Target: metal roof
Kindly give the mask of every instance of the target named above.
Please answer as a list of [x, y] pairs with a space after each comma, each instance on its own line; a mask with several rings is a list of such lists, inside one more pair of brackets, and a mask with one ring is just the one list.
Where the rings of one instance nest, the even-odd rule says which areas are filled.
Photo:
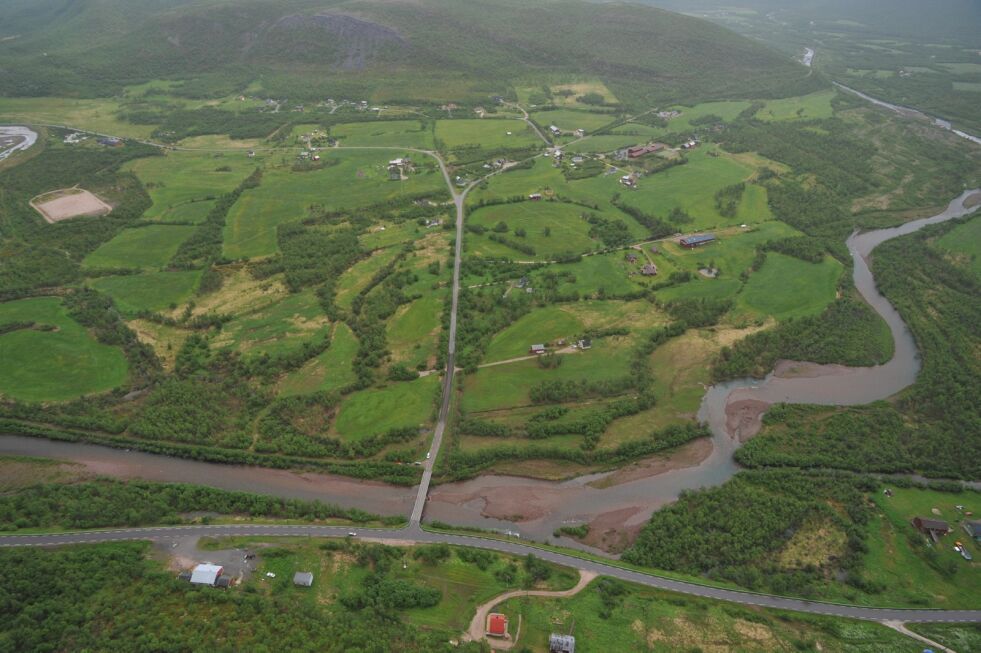
[[687, 243], [693, 244], [697, 243], [713, 241], [716, 237], [712, 234], [699, 234], [691, 236], [682, 238], [682, 242]]
[[293, 579], [293, 584], [308, 587], [312, 586], [314, 576], [313, 576], [312, 572], [295, 572]]
[[195, 567], [192, 573], [190, 580], [191, 584], [199, 584], [214, 585], [223, 570], [221, 566], [215, 565], [208, 563], [203, 563]]

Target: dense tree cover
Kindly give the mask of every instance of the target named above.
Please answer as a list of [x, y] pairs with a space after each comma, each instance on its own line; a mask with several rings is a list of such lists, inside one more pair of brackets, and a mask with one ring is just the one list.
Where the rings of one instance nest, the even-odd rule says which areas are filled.
[[585, 220], [590, 224], [589, 237], [600, 240], [606, 247], [621, 247], [632, 242], [634, 239], [626, 223], [622, 220], [614, 218], [606, 218], [592, 213], [588, 213], [584, 215]]
[[646, 228], [649, 232], [648, 237], [652, 239], [662, 238], [670, 235], [676, 232], [676, 228], [658, 217], [647, 213], [635, 207], [629, 205], [623, 202], [618, 192], [612, 196], [610, 201], [612, 205], [629, 215]]
[[[7, 599], [0, 602], [0, 648], [4, 653], [26, 651], [95, 650], [131, 651], [166, 650], [204, 650], [230, 653], [245, 648], [259, 652], [287, 650], [347, 653], [385, 653], [396, 650], [408, 653], [480, 652], [480, 644], [450, 645], [448, 632], [422, 630], [398, 619], [392, 603], [418, 602], [422, 597], [431, 600], [432, 590], [418, 586], [393, 585], [391, 580], [375, 581], [382, 586], [369, 587], [380, 603], [368, 609], [351, 610], [341, 604], [329, 606], [298, 599], [296, 595], [195, 587], [175, 578], [146, 556], [146, 543], [121, 543], [50, 550], [28, 549], [4, 549], [0, 554], [0, 579]], [[394, 590], [388, 599], [386, 590]]]
[[787, 320], [770, 329], [755, 333], [729, 346], [723, 347], [713, 365], [712, 372], [714, 379], [721, 381], [748, 376], [762, 379], [771, 371], [777, 360], [784, 359], [822, 363], [838, 363], [853, 366], [867, 366], [885, 363], [893, 353], [892, 338], [885, 323], [864, 301], [847, 296], [832, 303], [819, 315]]
[[[845, 572], [847, 581], [861, 587], [865, 584], [857, 570], [861, 555], [865, 550], [863, 528], [871, 514], [864, 495], [875, 488], [875, 483], [851, 475], [804, 473], [798, 470], [743, 471], [722, 487], [683, 493], [678, 502], [655, 513], [634, 544], [622, 558], [631, 563], [728, 580], [752, 589], [809, 596], [814, 595], [820, 582], [829, 574]], [[841, 551], [831, 551], [825, 562], [798, 568], [780, 562], [779, 553], [799, 531], [811, 524], [844, 532], [847, 542]]]
[[[974, 391], [981, 383], [981, 365], [976, 354], [980, 342], [981, 306], [976, 299], [981, 295], [981, 286], [973, 273], [931, 246], [932, 239], [957, 225], [948, 223], [884, 243], [875, 249], [871, 264], [880, 290], [895, 305], [913, 333], [923, 366], [913, 386], [899, 396], [898, 403], [844, 408], [828, 416], [819, 410], [798, 407], [778, 409], [767, 419], [768, 429], [737, 454], [746, 465], [779, 465], [822, 466], [867, 471], [916, 471], [930, 476], [981, 479], [981, 440], [973, 435], [981, 432], [981, 415]], [[767, 366], [753, 368], [749, 356], [763, 363], [785, 344], [755, 342], [765, 334], [757, 334], [724, 353], [714, 370], [718, 378], [727, 378], [736, 373], [759, 373]], [[813, 333], [814, 353], [823, 352], [835, 360], [861, 350], [846, 345], [864, 346], [860, 333], [832, 322], [832, 328], [816, 323], [797, 338]], [[774, 338], [794, 340], [780, 328]]]
[[[382, 519], [357, 509], [347, 509], [331, 504], [224, 490], [199, 485], [158, 483], [138, 480], [120, 481], [106, 478], [92, 481], [67, 484], [51, 483], [32, 486], [0, 497], [0, 530], [12, 530], [24, 528], [53, 527], [69, 529], [183, 523], [182, 513], [205, 511], [229, 515], [315, 520], [339, 518], [362, 523]], [[397, 524], [402, 518], [385, 519]]]
[[715, 193], [715, 206], [720, 215], [724, 217], [731, 218], [735, 217], [745, 189], [745, 183], [739, 183], [734, 185], [726, 186]]
[[663, 308], [674, 318], [682, 322], [689, 328], [700, 328], [716, 325], [723, 315], [729, 311], [732, 306], [732, 300], [728, 299], [723, 300], [702, 298], [680, 298], [666, 303]]

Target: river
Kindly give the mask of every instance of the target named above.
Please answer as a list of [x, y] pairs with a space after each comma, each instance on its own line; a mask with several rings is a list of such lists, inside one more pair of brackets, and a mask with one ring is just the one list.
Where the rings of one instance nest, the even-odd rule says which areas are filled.
[[[784, 362], [764, 380], [745, 379], [712, 386], [706, 390], [698, 416], [712, 431], [711, 448], [703, 440], [682, 448], [676, 469], [632, 477], [621, 472], [592, 474], [557, 483], [500, 475], [484, 475], [468, 481], [438, 486], [431, 491], [426, 506], [426, 520], [515, 531], [534, 539], [550, 538], [555, 527], [573, 523], [590, 523], [616, 538], [637, 531], [657, 508], [676, 500], [681, 491], [721, 485], [739, 470], [732, 458], [747, 424], [735, 424], [733, 406], [753, 406], [748, 422], [754, 421], [771, 402], [786, 402], [831, 405], [864, 404], [891, 396], [914, 382], [920, 365], [914, 339], [898, 313], [878, 291], [868, 266], [868, 257], [878, 244], [936, 223], [967, 215], [975, 209], [964, 206], [967, 199], [981, 190], [965, 191], [939, 214], [894, 228], [854, 234], [846, 241], [854, 262], [854, 282], [858, 291], [888, 324], [896, 345], [892, 359], [883, 365], [862, 368]], [[223, 488], [307, 499], [313, 498], [383, 514], [408, 514], [413, 500], [414, 490], [328, 475], [206, 463], [86, 444], [57, 442], [16, 436], [0, 436], [0, 454], [33, 455], [79, 462], [97, 473], [162, 481], [199, 483]], [[581, 546], [567, 539], [570, 546]]]
[[14, 154], [15, 152], [29, 149], [37, 140], [38, 134], [29, 128], [22, 126], [8, 126], [0, 125], [0, 162]]

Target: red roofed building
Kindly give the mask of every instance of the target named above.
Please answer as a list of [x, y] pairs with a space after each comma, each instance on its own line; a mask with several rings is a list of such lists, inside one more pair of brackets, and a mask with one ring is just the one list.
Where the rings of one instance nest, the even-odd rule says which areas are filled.
[[638, 158], [647, 154], [656, 152], [664, 148], [664, 145], [660, 143], [654, 143], [648, 145], [632, 147], [627, 149], [627, 156], [630, 158]]
[[488, 615], [486, 629], [487, 636], [502, 638], [508, 638], [508, 620], [505, 615], [497, 613], [492, 613]]

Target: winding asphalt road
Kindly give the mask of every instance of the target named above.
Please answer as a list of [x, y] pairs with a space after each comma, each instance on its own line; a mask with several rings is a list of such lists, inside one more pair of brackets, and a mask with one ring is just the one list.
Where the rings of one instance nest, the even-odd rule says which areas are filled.
[[[576, 557], [511, 541], [496, 540], [475, 535], [459, 535], [424, 531], [415, 524], [403, 529], [360, 529], [359, 537], [373, 541], [399, 543], [439, 543], [477, 548], [520, 556], [531, 553], [547, 561], [649, 587], [712, 599], [775, 609], [880, 622], [890, 621], [909, 622], [981, 622], [981, 610], [948, 610], [873, 608], [802, 600], [706, 586], [625, 569], [606, 563]], [[344, 537], [353, 531], [351, 527], [303, 525], [195, 525], [191, 526], [169, 526], [45, 534], [0, 536], [0, 547], [38, 547], [137, 540], [170, 540], [199, 536]]]

